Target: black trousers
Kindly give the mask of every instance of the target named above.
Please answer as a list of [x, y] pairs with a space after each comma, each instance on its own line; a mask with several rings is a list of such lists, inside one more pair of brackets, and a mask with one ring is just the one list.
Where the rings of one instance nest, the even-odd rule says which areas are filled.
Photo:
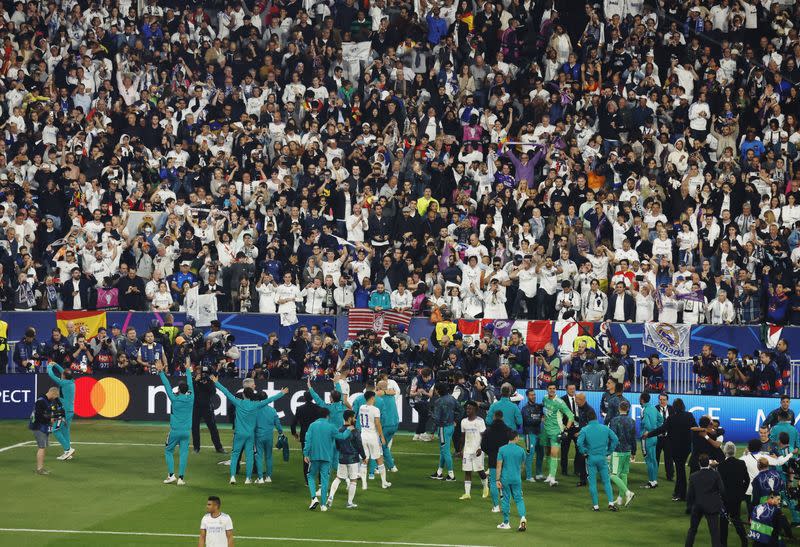
[[[528, 319], [535, 319], [537, 315], [536, 301], [534, 297], [527, 297], [523, 291], [518, 290], [513, 306], [513, 316]], [[523, 312], [523, 303], [525, 306], [525, 312]]]
[[209, 431], [213, 445], [218, 450], [222, 449], [221, 443], [213, 409], [209, 404], [194, 405], [193, 411], [192, 432], [192, 439], [194, 450], [200, 450], [200, 417], [204, 420]]
[[671, 458], [675, 473], [675, 482], [673, 492], [673, 496], [682, 500], [686, 499], [687, 490], [686, 467], [686, 461], [689, 454], [684, 452], [682, 453], [672, 453]]
[[747, 535], [741, 517], [741, 500], [734, 502], [725, 502], [725, 509], [727, 517], [722, 517], [720, 525], [720, 540], [722, 546], [727, 547], [728, 543], [728, 532], [729, 524], [733, 525], [736, 532], [740, 539], [742, 547], [747, 547]]
[[[303, 477], [306, 485], [308, 485], [308, 483], [309, 463], [306, 463], [304, 459], [301, 459], [303, 466]], [[301, 453], [302, 455], [305, 445], [305, 441], [301, 441]]]
[[656, 454], [656, 460], [660, 464], [662, 451], [664, 455], [664, 465], [667, 480], [672, 480], [674, 475], [674, 466], [671, 455], [671, 441], [666, 437], [657, 437]]
[[570, 436], [561, 442], [561, 451], [560, 455], [561, 463], [561, 470], [564, 475], [568, 474], [568, 456], [570, 445], [574, 443], [575, 447], [574, 453], [573, 468], [575, 475], [579, 477], [579, 480], [584, 482], [587, 480], [587, 476], [585, 458], [578, 450], [576, 437], [570, 435]]
[[416, 429], [415, 434], [424, 434], [426, 431], [427, 423], [429, 419], [430, 415], [430, 403], [427, 401], [417, 401], [414, 406], [414, 409], [417, 411], [419, 420]]
[[685, 543], [685, 547], [693, 547], [695, 538], [700, 521], [705, 516], [709, 529], [711, 537], [711, 543], [712, 547], [721, 547], [720, 538], [719, 513], [706, 513], [696, 505], [691, 511], [690, 524]]

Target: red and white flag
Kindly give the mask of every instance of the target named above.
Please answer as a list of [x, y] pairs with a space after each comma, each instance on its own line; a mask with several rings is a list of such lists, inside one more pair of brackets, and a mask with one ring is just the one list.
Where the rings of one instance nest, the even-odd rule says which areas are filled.
[[768, 349], [772, 349], [776, 348], [778, 342], [782, 337], [783, 326], [773, 325], [769, 324], [767, 327], [766, 338], [765, 342]]
[[532, 352], [542, 350], [545, 344], [552, 341], [553, 329], [553, 325], [551, 321], [547, 320], [537, 320], [535, 321], [515, 321], [512, 326], [512, 330], [517, 330], [522, 336], [528, 348]]
[[555, 322], [554, 329], [558, 336], [558, 348], [561, 355], [571, 354], [574, 350], [574, 344], [576, 339], [581, 336], [593, 334], [594, 324], [590, 322], [580, 322], [568, 320], [560, 320]]
[[389, 310], [381, 311], [375, 311], [368, 309], [360, 309], [349, 309], [348, 332], [348, 338], [352, 339], [356, 338], [358, 333], [365, 330], [372, 330], [381, 336], [387, 332], [390, 325], [395, 324], [400, 324], [406, 327], [407, 332], [412, 316], [410, 312]]

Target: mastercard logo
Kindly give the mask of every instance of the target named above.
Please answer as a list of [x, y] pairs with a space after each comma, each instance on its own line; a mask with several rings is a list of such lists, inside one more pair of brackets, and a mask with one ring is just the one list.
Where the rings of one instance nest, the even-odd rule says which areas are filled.
[[111, 377], [103, 378], [99, 380], [92, 377], [83, 376], [75, 380], [76, 391], [74, 407], [75, 414], [80, 417], [88, 418], [98, 415], [108, 418], [114, 418], [120, 416], [128, 407], [130, 400], [130, 395], [127, 387], [118, 379]]

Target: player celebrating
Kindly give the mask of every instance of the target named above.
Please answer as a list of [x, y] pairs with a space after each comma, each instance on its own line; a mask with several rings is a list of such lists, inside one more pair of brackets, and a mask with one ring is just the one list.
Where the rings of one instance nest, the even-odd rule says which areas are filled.
[[[156, 360], [155, 367], [159, 375], [171, 404], [170, 421], [170, 429], [164, 451], [167, 468], [168, 476], [162, 483], [169, 484], [176, 482], [180, 486], [185, 484], [184, 478], [188, 457], [194, 402], [192, 370], [186, 376], [186, 382], [180, 382], [178, 386], [178, 394], [174, 393], [171, 385], [164, 371], [164, 364]], [[179, 458], [178, 479], [174, 474], [174, 450], [177, 445], [179, 449]]]
[[[270, 406], [265, 406], [258, 413], [256, 418], [255, 439], [255, 457], [256, 469], [258, 477], [255, 484], [262, 484], [272, 482], [271, 476], [273, 468], [273, 441], [274, 431], [276, 428], [279, 434], [283, 434], [283, 429], [276, 411]], [[261, 393], [261, 400], [267, 399], [266, 394]]]
[[233, 527], [232, 520], [229, 515], [220, 511], [221, 505], [221, 501], [219, 497], [215, 496], [209, 496], [207, 502], [206, 508], [207, 512], [202, 519], [200, 528], [199, 547], [232, 547], [234, 543]]
[[508, 430], [508, 443], [499, 450], [497, 457], [496, 477], [497, 475], [497, 487], [503, 491], [503, 497], [501, 502], [503, 517], [503, 522], [496, 527], [500, 529], [510, 529], [510, 502], [513, 497], [520, 519], [518, 531], [523, 532], [527, 530], [526, 510], [522, 494], [521, 470], [524, 464], [525, 450], [517, 444], [518, 434], [515, 430]]
[[377, 461], [377, 471], [381, 478], [382, 489], [390, 488], [391, 484], [386, 479], [386, 470], [383, 458], [382, 445], [386, 444], [381, 422], [381, 411], [376, 405], [376, 392], [367, 390], [364, 394], [365, 404], [359, 408], [358, 421], [361, 427], [361, 437], [365, 453], [368, 459]]
[[236, 409], [234, 441], [230, 462], [230, 484], [236, 484], [236, 466], [240, 455], [244, 452], [246, 459], [246, 477], [245, 484], [252, 484], [252, 471], [253, 473], [256, 422], [259, 411], [288, 392], [288, 388], [283, 388], [278, 394], [260, 401], [256, 400], [255, 390], [251, 387], [243, 388], [243, 399], [238, 398], [220, 383], [216, 375], [212, 375], [211, 378], [215, 385], [233, 405]]
[[386, 442], [382, 447], [386, 468], [393, 472], [398, 472], [391, 451], [392, 440], [399, 427], [399, 418], [396, 399], [397, 392], [389, 387], [389, 380], [383, 379], [378, 382], [377, 386], [378, 392], [377, 396], [381, 403], [380, 407], [381, 411], [381, 421], [384, 438]]
[[[571, 428], [574, 419], [574, 415], [567, 406], [565, 402], [556, 396], [557, 384], [550, 382], [547, 387], [547, 395], [543, 402], [544, 426], [541, 439], [544, 447], [549, 447], [549, 473], [544, 482], [553, 486], [557, 486], [556, 475], [560, 458], [560, 438], [563, 430]], [[562, 422], [565, 415], [567, 419], [566, 427]]]
[[336, 440], [336, 444], [338, 456], [338, 463], [336, 476], [331, 485], [327, 505], [330, 509], [341, 480], [345, 480], [347, 484], [348, 497], [347, 508], [352, 509], [357, 508], [354, 499], [357, 488], [357, 481], [359, 474], [359, 462], [366, 465], [366, 455], [363, 448], [360, 432], [353, 427], [355, 423], [355, 413], [351, 410], [346, 410], [343, 415], [344, 424], [338, 431], [342, 433], [351, 427], [351, 435], [348, 439]]
[[58, 429], [54, 431], [54, 435], [61, 445], [64, 451], [57, 459], [62, 461], [72, 459], [76, 449], [71, 447], [71, 425], [74, 414], [75, 384], [71, 369], [63, 369], [60, 365], [51, 363], [47, 365], [47, 373], [59, 388], [60, 392], [59, 398], [64, 409], [65, 417], [62, 426]]
[[[327, 501], [328, 489], [328, 483], [331, 461], [336, 440], [344, 440], [350, 437], [353, 426], [349, 426], [340, 433], [328, 420], [329, 414], [328, 408], [321, 408], [319, 412], [320, 417], [311, 424], [306, 433], [305, 445], [303, 449], [304, 462], [309, 465], [309, 472], [307, 476], [309, 490], [312, 498], [309, 509], [313, 510], [320, 504], [316, 494], [317, 489], [316, 480], [318, 475], [320, 480], [320, 490], [322, 499]], [[328, 507], [323, 504], [320, 511], [327, 511]]]
[[486, 429], [485, 421], [477, 414], [478, 406], [474, 401], [468, 401], [465, 406], [466, 417], [461, 420], [462, 444], [457, 456], [462, 458], [462, 468], [465, 475], [464, 482], [465, 493], [458, 499], [465, 500], [471, 499], [472, 471], [477, 472], [480, 477], [483, 488], [482, 498], [487, 498], [489, 494], [487, 476], [484, 470], [484, 457], [481, 448], [481, 442], [482, 436]]

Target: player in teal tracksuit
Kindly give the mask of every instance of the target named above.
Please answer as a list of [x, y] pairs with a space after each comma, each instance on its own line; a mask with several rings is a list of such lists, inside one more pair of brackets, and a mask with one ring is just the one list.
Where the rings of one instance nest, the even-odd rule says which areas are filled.
[[54, 435], [63, 448], [64, 452], [58, 459], [63, 460], [71, 459], [75, 451], [71, 446], [71, 424], [74, 414], [75, 386], [75, 382], [72, 376], [72, 371], [68, 369], [63, 369], [60, 365], [51, 363], [47, 367], [47, 372], [50, 377], [59, 388], [60, 392], [60, 400], [65, 412], [65, 418], [61, 427], [54, 431]]
[[[277, 412], [270, 406], [264, 406], [258, 413], [256, 419], [255, 439], [256, 459], [256, 469], [258, 477], [257, 484], [261, 484], [265, 482], [271, 482], [271, 477], [273, 469], [273, 437], [275, 428], [280, 435], [283, 431]], [[262, 394], [262, 398], [266, 399], [266, 395]], [[263, 464], [266, 459], [266, 466]]]
[[[156, 362], [156, 368], [159, 372], [159, 375], [171, 404], [170, 419], [170, 429], [164, 451], [168, 474], [167, 478], [162, 482], [169, 484], [177, 481], [177, 485], [185, 485], [184, 476], [188, 458], [190, 437], [192, 424], [194, 401], [193, 382], [191, 369], [186, 376], [186, 382], [181, 382], [178, 386], [178, 394], [174, 393], [171, 385], [163, 370], [163, 364]], [[179, 458], [178, 479], [174, 474], [174, 450], [177, 445], [179, 449]]]
[[387, 392], [387, 383], [385, 380], [378, 383], [378, 389], [381, 394], [376, 400], [376, 404], [380, 405], [381, 416], [380, 417], [383, 434], [386, 443], [382, 446], [384, 461], [386, 468], [392, 471], [397, 471], [391, 451], [391, 442], [399, 427], [399, 417], [394, 392]]
[[[654, 430], [661, 426], [664, 420], [663, 417], [650, 402], [650, 397], [649, 393], [642, 393], [640, 396], [640, 404], [642, 408], [642, 413], [640, 427], [640, 434]], [[647, 468], [648, 482], [645, 486], [647, 488], [655, 488], [657, 485], [657, 480], [658, 462], [656, 452], [657, 436], [648, 437], [643, 442], [643, 451]]]
[[235, 476], [237, 463], [243, 450], [246, 458], [246, 477], [245, 484], [252, 484], [251, 478], [253, 473], [256, 422], [259, 411], [288, 392], [287, 388], [282, 389], [281, 392], [269, 398], [260, 401], [254, 400], [256, 396], [255, 391], [249, 387], [244, 389], [242, 399], [236, 397], [218, 381], [217, 376], [212, 376], [215, 385], [236, 408], [234, 440], [230, 463], [230, 484], [236, 484]]
[[[455, 398], [451, 395], [449, 385], [442, 383], [437, 383], [435, 389], [439, 396], [434, 405], [432, 415], [433, 421], [438, 433], [440, 454], [438, 470], [429, 477], [433, 479], [452, 481], [455, 480], [453, 468], [453, 462], [451, 452], [451, 445], [454, 429], [456, 409], [459, 405]], [[446, 477], [443, 477], [443, 470], [447, 471]]]
[[[346, 399], [342, 397], [341, 389], [338, 382], [334, 382], [334, 387], [335, 391], [331, 393], [331, 403], [326, 403], [322, 397], [314, 390], [309, 379], [307, 382], [308, 389], [313, 399], [317, 405], [328, 410], [329, 414], [328, 421], [338, 429], [344, 424], [343, 414], [351, 405]], [[338, 468], [338, 450], [334, 444], [332, 463], [334, 469]], [[364, 396], [360, 396], [362, 400]]]
[[509, 430], [508, 437], [508, 443], [500, 448], [497, 457], [496, 475], [497, 477], [496, 486], [502, 490], [503, 494], [501, 505], [503, 516], [503, 522], [496, 527], [500, 529], [510, 529], [510, 502], [513, 497], [520, 518], [519, 531], [524, 532], [527, 526], [526, 519], [526, 511], [522, 491], [521, 471], [527, 452], [517, 444], [518, 434], [516, 430]]
[[493, 420], [494, 413], [498, 410], [503, 411], [503, 420], [507, 427], [515, 431], [522, 427], [523, 422], [520, 407], [509, 399], [514, 393], [513, 388], [508, 384], [504, 384], [501, 389], [501, 398], [493, 403], [489, 408], [486, 418], [486, 426], [490, 425]]
[[581, 428], [577, 441], [578, 451], [587, 457], [588, 484], [594, 511], [599, 511], [598, 493], [596, 479], [599, 472], [608, 501], [608, 510], [617, 511], [613, 496], [606, 458], [612, 454], [619, 442], [617, 435], [608, 427], [599, 423], [595, 411], [590, 407], [587, 412], [588, 424]]
[[[328, 500], [328, 483], [330, 475], [331, 461], [336, 440], [343, 440], [349, 438], [354, 427], [350, 426], [341, 432], [328, 420], [329, 412], [324, 406], [320, 411], [320, 417], [311, 424], [306, 432], [305, 445], [303, 449], [304, 461], [309, 464], [308, 485], [312, 500], [309, 509], [313, 510], [320, 504], [316, 494], [317, 488], [316, 479], [319, 475], [320, 483], [320, 493], [322, 501]], [[320, 509], [327, 512], [327, 507], [324, 503]]]

